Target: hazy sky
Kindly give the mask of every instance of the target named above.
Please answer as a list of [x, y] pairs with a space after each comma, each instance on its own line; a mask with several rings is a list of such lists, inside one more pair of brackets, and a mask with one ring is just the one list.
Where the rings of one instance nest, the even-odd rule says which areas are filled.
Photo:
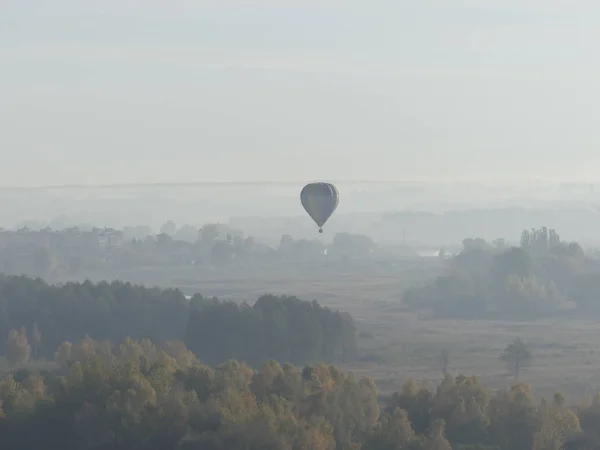
[[396, 0], [392, 2], [341, 0], [188, 1], [176, 0], [1, 0], [0, 11], [0, 186], [91, 183], [352, 179], [517, 179], [521, 178], [600, 179], [600, 136], [598, 127], [600, 92], [598, 2], [535, 0]]

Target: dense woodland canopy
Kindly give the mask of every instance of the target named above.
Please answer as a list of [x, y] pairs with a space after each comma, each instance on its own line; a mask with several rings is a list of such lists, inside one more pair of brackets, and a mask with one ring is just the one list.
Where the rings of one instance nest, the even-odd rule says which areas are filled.
[[315, 301], [311, 303], [291, 297], [280, 297], [265, 295], [258, 299], [252, 307], [245, 303], [239, 306], [235, 303], [223, 303], [216, 299], [206, 299], [198, 296], [192, 298], [192, 309], [185, 336], [185, 341], [191, 350], [204, 361], [210, 363], [218, 363], [228, 359], [238, 359], [254, 364], [258, 364], [267, 359], [272, 359], [300, 364], [318, 361], [346, 361], [356, 356], [356, 332], [352, 317], [348, 314], [341, 314], [322, 307]]
[[462, 252], [450, 260], [445, 274], [426, 284], [408, 289], [403, 300], [405, 305], [414, 310], [430, 309], [437, 316], [455, 317], [521, 319], [560, 315], [600, 316], [600, 262], [594, 258], [587, 257], [579, 244], [575, 242], [563, 242], [555, 231], [543, 228], [523, 231], [520, 246], [508, 246], [502, 238], [490, 243], [482, 239], [465, 239]]
[[[177, 289], [151, 289], [122, 282], [80, 283], [67, 283], [61, 286], [52, 286], [39, 279], [0, 275], [0, 335], [7, 336], [10, 330], [24, 327], [32, 334], [34, 328], [40, 336], [35, 350], [40, 356], [51, 358], [60, 342], [86, 337], [116, 342], [128, 337], [136, 339], [148, 338], [159, 344], [172, 340], [183, 341], [203, 360], [215, 364], [234, 358], [254, 364], [273, 358], [301, 364], [318, 361], [335, 362], [352, 358], [356, 352], [355, 327], [351, 316], [323, 308], [315, 301], [311, 303], [292, 297], [264, 295], [252, 306], [205, 298], [197, 294], [189, 300]], [[0, 341], [0, 353], [3, 349], [4, 343]]]
[[409, 379], [402, 390], [379, 403], [377, 385], [369, 378], [358, 379], [331, 365], [319, 364], [302, 367], [267, 360], [256, 370], [241, 362], [231, 360], [214, 367], [201, 363], [182, 343], [170, 342], [157, 347], [148, 339], [136, 340], [126, 339], [117, 345], [86, 338], [75, 342], [63, 342], [55, 352], [56, 370], [39, 372], [22, 369], [6, 375], [0, 382], [0, 441], [6, 450], [169, 449], [228, 450], [291, 449], [414, 450], [484, 449], [493, 450], [594, 449], [600, 445], [600, 397], [595, 397], [575, 408], [570, 408], [559, 392], [550, 400], [535, 401], [528, 384], [518, 383], [505, 390], [493, 394], [473, 377], [446, 375], [436, 391], [430, 391]]

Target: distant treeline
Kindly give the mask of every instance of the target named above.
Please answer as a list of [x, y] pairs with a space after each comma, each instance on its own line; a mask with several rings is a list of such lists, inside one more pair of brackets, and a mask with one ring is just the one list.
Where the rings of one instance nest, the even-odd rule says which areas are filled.
[[[215, 364], [234, 358], [257, 364], [266, 359], [275, 359], [302, 364], [313, 361], [341, 361], [354, 356], [356, 347], [354, 323], [350, 315], [331, 311], [315, 302], [302, 301], [294, 297], [264, 295], [252, 306], [204, 298], [197, 294], [189, 301], [179, 290], [151, 288], [121, 282], [69, 283], [59, 286], [50, 285], [39, 279], [0, 275], [0, 336], [8, 336], [11, 329], [18, 330], [24, 327], [31, 341], [36, 347], [33, 352], [41, 357], [52, 358], [57, 347], [62, 341], [75, 341], [87, 335], [95, 339], [118, 342], [127, 337], [137, 339], [148, 338], [159, 344], [169, 341], [184, 341], [201, 359]], [[4, 341], [0, 339], [0, 352], [6, 353]]]
[[[491, 200], [470, 201], [472, 195], [480, 196], [486, 189], [475, 185], [468, 188], [467, 199], [453, 192], [453, 187], [441, 189], [434, 194], [417, 188], [399, 194], [393, 189], [384, 189], [379, 193], [364, 191], [341, 192], [344, 209], [352, 213], [337, 212], [328, 224], [329, 231], [345, 231], [355, 234], [366, 234], [378, 242], [391, 242], [421, 245], [458, 245], [465, 236], [480, 236], [488, 240], [501, 236], [513, 242], [518, 240], [521, 229], [543, 224], [583, 243], [600, 243], [597, 231], [600, 227], [599, 201], [597, 195], [581, 197], [577, 194], [569, 201], [556, 198], [557, 191], [550, 189], [542, 195], [554, 197], [553, 201], [533, 200], [540, 192], [530, 195], [513, 190], [488, 192], [482, 196]], [[232, 229], [244, 230], [245, 234], [254, 236], [259, 240], [268, 239], [273, 246], [282, 234], [291, 234], [297, 238], [311, 239], [315, 232], [314, 223], [304, 214], [298, 212], [298, 191], [286, 198], [278, 196], [250, 196], [244, 201], [240, 200], [238, 192], [230, 194], [236, 197], [236, 202], [224, 206], [226, 192], [220, 192], [217, 204], [208, 198], [206, 206], [199, 209], [197, 196], [190, 197], [190, 203], [184, 207], [179, 201], [161, 199], [158, 193], [145, 199], [122, 200], [135, 207], [116, 206], [113, 214], [105, 206], [117, 201], [112, 197], [98, 209], [93, 207], [94, 199], [86, 199], [86, 220], [102, 226], [107, 223], [119, 228], [132, 223], [154, 225], [123, 228], [129, 236], [135, 235], [140, 238], [169, 229], [173, 225], [161, 226], [155, 219], [157, 210], [167, 215], [177, 203], [177, 217], [187, 217], [192, 225], [201, 223], [194, 211], [222, 211], [224, 217], [234, 212], [228, 223]], [[26, 225], [33, 229], [41, 229], [49, 226], [55, 229], [61, 229], [78, 224], [89, 227], [76, 218], [63, 216], [46, 222], [27, 221], [16, 224], [19, 228]], [[191, 229], [183, 223], [179, 223], [176, 232], [179, 236], [194, 236]], [[22, 216], [22, 201], [21, 207], [10, 215], [4, 210], [5, 223], [16, 215]], [[68, 201], [54, 210], [71, 209]], [[145, 214], [139, 208], [141, 203], [147, 203]], [[52, 197], [53, 205], [57, 198]]]
[[129, 227], [123, 230], [93, 228], [89, 229], [72, 228], [60, 230], [47, 229], [34, 231], [25, 228], [17, 231], [0, 231], [0, 272], [13, 275], [24, 275], [61, 280], [109, 269], [120, 270], [147, 267], [183, 266], [208, 267], [247, 266], [260, 262], [268, 263], [314, 261], [325, 258], [362, 258], [370, 256], [378, 247], [368, 236], [348, 233], [337, 233], [329, 244], [313, 239], [296, 239], [290, 234], [281, 235], [278, 245], [268, 245], [244, 233], [221, 224], [207, 224], [199, 228], [188, 225], [177, 228], [173, 222], [165, 224], [161, 233], [155, 234], [147, 227]]
[[383, 215], [381, 222], [371, 224], [369, 235], [376, 240], [384, 238], [389, 241], [403, 231], [408, 243], [418, 242], [445, 245], [456, 245], [466, 236], [478, 236], [490, 241], [498, 237], [503, 237], [514, 243], [518, 241], [522, 229], [543, 224], [549, 228], [560, 230], [562, 234], [583, 243], [600, 245], [600, 237], [598, 233], [600, 226], [600, 217], [598, 205], [576, 206], [575, 205], [548, 207], [537, 205], [529, 207], [502, 207], [462, 208], [455, 210], [449, 210], [439, 213], [424, 211], [407, 211], [395, 212]]

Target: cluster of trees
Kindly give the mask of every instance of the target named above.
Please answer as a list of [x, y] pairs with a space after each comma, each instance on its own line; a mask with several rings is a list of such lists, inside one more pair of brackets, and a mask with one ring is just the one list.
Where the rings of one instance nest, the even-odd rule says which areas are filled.
[[0, 270], [4, 273], [58, 279], [104, 268], [127, 269], [137, 267], [187, 265], [221, 267], [236, 264], [246, 265], [254, 262], [309, 261], [325, 257], [364, 257], [370, 255], [377, 247], [368, 236], [338, 233], [329, 246], [317, 240], [295, 239], [290, 235], [283, 235], [278, 246], [270, 246], [225, 225], [219, 224], [207, 224], [199, 228], [186, 225], [177, 229], [174, 223], [168, 221], [157, 235], [147, 227], [132, 227], [122, 230], [91, 228], [83, 229], [75, 227], [59, 231], [48, 229], [33, 231], [26, 229], [0, 232]]
[[[302, 301], [294, 297], [264, 295], [253, 305], [222, 302], [215, 298], [205, 298], [198, 294], [188, 300], [179, 290], [150, 288], [122, 282], [78, 283], [67, 283], [61, 286], [50, 285], [39, 279], [0, 275], [0, 335], [8, 336], [11, 332], [30, 345], [34, 356], [51, 358], [60, 342], [77, 340], [87, 335], [95, 339], [118, 342], [128, 336], [136, 339], [149, 338], [158, 344], [175, 340], [183, 341], [206, 361], [216, 364], [231, 358], [256, 363], [273, 358], [281, 358], [301, 364], [313, 361], [334, 362], [352, 358], [356, 351], [356, 334], [353, 319], [349, 314], [331, 311], [314, 302]], [[5, 343], [0, 342], [0, 352], [9, 353]]]
[[[0, 275], [0, 335], [7, 337], [11, 329], [20, 330], [24, 327], [31, 343], [34, 327], [40, 335], [38, 352], [41, 357], [51, 358], [57, 346], [63, 341], [80, 339], [85, 336], [117, 342], [128, 336], [135, 338], [149, 337], [159, 343], [169, 340], [182, 340], [190, 314], [190, 303], [179, 290], [151, 288], [120, 282], [102, 282], [95, 284], [88, 281], [81, 283], [67, 283], [63, 285], [50, 285], [40, 279], [33, 279], [22, 276], [10, 276]], [[5, 354], [4, 343], [0, 341], [0, 351]]]
[[414, 309], [429, 309], [439, 316], [481, 318], [492, 317], [515, 318], [519, 319], [561, 314], [600, 314], [600, 266], [597, 260], [586, 257], [580, 245], [575, 242], [563, 242], [556, 231], [543, 228], [523, 231], [520, 246], [510, 247], [503, 239], [489, 243], [482, 239], [466, 239], [463, 243], [463, 250], [449, 261], [446, 273], [423, 286], [417, 286], [407, 290], [404, 296], [404, 305]]
[[256, 365], [267, 359], [271, 359], [299, 364], [317, 361], [346, 361], [356, 356], [356, 331], [353, 319], [349, 314], [334, 312], [320, 306], [315, 300], [311, 303], [292, 297], [278, 297], [264, 294], [252, 307], [245, 303], [239, 305], [235, 303], [203, 298], [199, 296], [191, 300], [192, 310], [185, 337], [185, 341], [191, 350], [204, 361], [211, 364], [217, 364], [229, 359], [241, 360]]
[[403, 390], [382, 401], [372, 378], [358, 379], [332, 365], [318, 364], [303, 367], [266, 360], [257, 371], [242, 362], [231, 360], [214, 367], [202, 363], [180, 342], [169, 342], [157, 347], [148, 338], [137, 341], [128, 338], [116, 345], [86, 338], [74, 343], [64, 341], [55, 352], [53, 369], [37, 372], [23, 368], [6, 375], [0, 382], [0, 441], [6, 450], [37, 449], [85, 450], [90, 449], [165, 450], [171, 449], [236, 450], [346, 449], [351, 450], [435, 450], [468, 449], [507, 450], [586, 449], [597, 448], [600, 441], [600, 395], [575, 408], [569, 408], [561, 394], [556, 394], [552, 400], [536, 402], [528, 384], [516, 383], [509, 389], [493, 394], [473, 377], [447, 375], [434, 393], [408, 379]]

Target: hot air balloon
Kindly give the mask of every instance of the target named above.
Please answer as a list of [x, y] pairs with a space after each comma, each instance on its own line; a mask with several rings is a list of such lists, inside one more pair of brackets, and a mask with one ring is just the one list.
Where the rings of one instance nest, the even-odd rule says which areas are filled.
[[338, 206], [339, 196], [337, 188], [332, 184], [324, 182], [308, 183], [302, 190], [300, 196], [302, 204], [308, 214], [319, 227], [319, 233], [323, 232], [322, 228]]

